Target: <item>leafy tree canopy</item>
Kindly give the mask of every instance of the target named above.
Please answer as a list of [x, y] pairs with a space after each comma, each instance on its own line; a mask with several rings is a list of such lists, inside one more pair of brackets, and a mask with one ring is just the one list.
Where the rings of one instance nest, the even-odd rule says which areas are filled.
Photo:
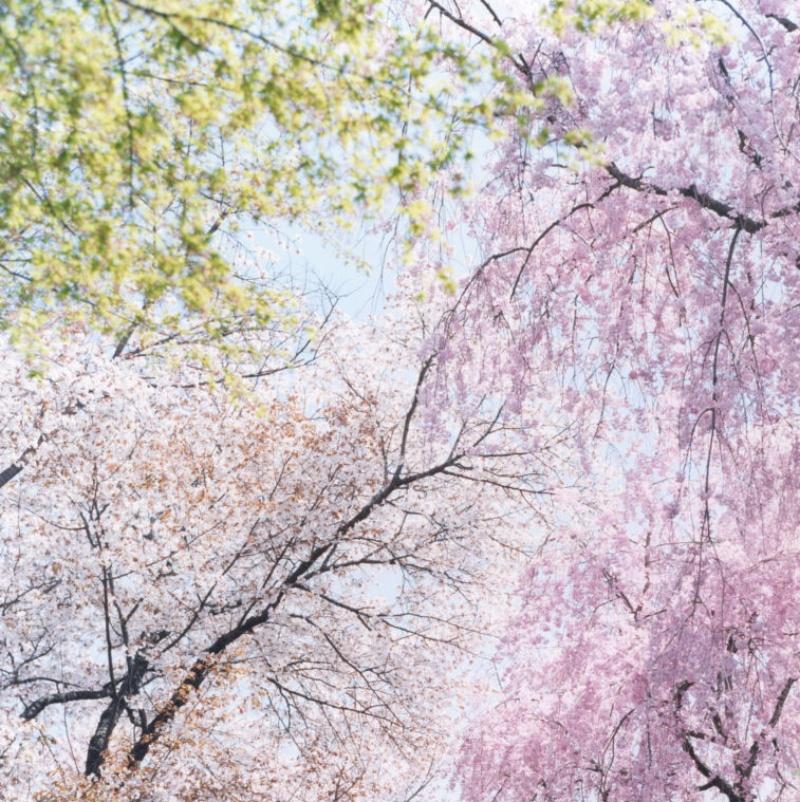
[[[385, 210], [389, 191], [400, 191], [411, 236], [422, 232], [428, 211], [419, 194], [435, 178], [456, 193], [464, 188], [461, 167], [469, 157], [465, 135], [471, 126], [492, 127], [498, 117], [522, 113], [548, 86], [522, 86], [500, 64], [513, 56], [498, 36], [476, 51], [474, 39], [442, 42], [430, 21], [448, 10], [433, 2], [398, 14], [385, 2], [321, 0], [224, 0], [217, 2], [166, 0], [11, 0], [0, 17], [0, 233], [0, 309], [6, 326], [28, 337], [52, 313], [84, 321], [123, 340], [132, 327], [175, 334], [188, 318], [217, 340], [242, 316], [263, 321], [282, 316], [285, 300], [275, 286], [237, 270], [221, 236], [246, 223], [309, 220], [348, 221], [356, 209]], [[646, 14], [643, 2], [558, 3], [549, 8], [553, 25], [589, 28], [597, 22]]]
[[[281, 298], [272, 287], [240, 281], [218, 235], [246, 221], [293, 221], [317, 211], [345, 219], [357, 205], [374, 208], [383, 204], [389, 187], [412, 193], [464, 148], [453, 126], [454, 101], [462, 118], [488, 121], [489, 107], [473, 105], [469, 92], [452, 81], [453, 73], [467, 82], [477, 65], [454, 46], [441, 47], [431, 33], [413, 31], [388, 17], [387, 9], [367, 2], [230, 0], [186, 3], [169, 0], [74, 2], [20, 0], [8, 4], [0, 21], [0, 236], [3, 242], [0, 306], [7, 324], [29, 331], [54, 310], [119, 335], [134, 323], [174, 330], [186, 313], [205, 317], [207, 333], [219, 335], [236, 315], [254, 315], [262, 321], [280, 313]], [[441, 58], [450, 64], [446, 83], [435, 75]]]

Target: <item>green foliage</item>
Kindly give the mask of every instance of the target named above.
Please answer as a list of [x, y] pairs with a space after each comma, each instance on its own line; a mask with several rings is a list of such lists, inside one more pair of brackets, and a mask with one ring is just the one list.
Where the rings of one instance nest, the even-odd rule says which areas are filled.
[[595, 32], [600, 26], [619, 22], [637, 22], [650, 18], [654, 12], [650, 0], [551, 0], [548, 15], [548, 21], [559, 34], [563, 34], [567, 29], [574, 28], [582, 32]]
[[[484, 63], [428, 34], [394, 25], [382, 7], [363, 0], [212, 0], [9, 0], [0, 12], [0, 311], [6, 326], [28, 334], [54, 313], [120, 336], [132, 328], [174, 333], [191, 320], [213, 338], [226, 330], [226, 319], [245, 317], [262, 322], [280, 317], [283, 299], [273, 287], [238, 278], [220, 237], [243, 223], [294, 221], [321, 214], [333, 221], [349, 219], [356, 208], [380, 210], [391, 190], [416, 194], [441, 170], [465, 153], [464, 127], [493, 124], [493, 104], [476, 102], [473, 91]], [[409, 203], [413, 231], [416, 205]]]

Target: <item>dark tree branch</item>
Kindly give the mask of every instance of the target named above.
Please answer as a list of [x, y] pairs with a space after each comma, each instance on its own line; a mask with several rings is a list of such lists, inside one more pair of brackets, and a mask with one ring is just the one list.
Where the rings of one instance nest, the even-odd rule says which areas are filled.
[[[441, 4], [435, 0], [428, 0], [430, 9], [434, 9], [458, 27], [476, 37], [509, 59], [517, 71], [523, 75], [526, 79], [530, 80], [531, 76], [531, 72], [529, 67], [524, 60], [520, 60], [501, 51], [494, 39], [484, 32], [467, 21], [462, 17], [452, 13]], [[493, 14], [495, 21], [498, 25], [502, 24], [497, 17]]]
[[432, 354], [424, 363], [418, 375], [413, 397], [412, 402], [405, 417], [401, 440], [399, 461], [395, 473], [394, 479], [399, 479], [401, 473], [404, 466], [408, 437], [412, 420], [418, 405], [420, 390], [424, 382], [426, 376], [435, 358], [435, 354]]
[[88, 746], [85, 768], [85, 775], [99, 776], [105, 753], [114, 730], [122, 713], [128, 709], [126, 697], [135, 695], [139, 692], [143, 678], [149, 666], [149, 660], [138, 652], [130, 664], [130, 669], [121, 680], [119, 687], [109, 687], [108, 695], [112, 696], [111, 701], [102, 713]]
[[576, 212], [582, 209], [593, 208], [595, 204], [588, 202], [576, 205], [565, 215], [549, 224], [536, 238], [528, 248], [524, 249], [526, 253], [525, 259], [519, 269], [511, 291], [511, 297], [513, 298], [517, 290], [519, 283], [535, 249], [539, 244], [551, 231], [564, 222]]
[[527, 267], [535, 249], [548, 234], [557, 227], [565, 222], [577, 212], [584, 209], [592, 209], [622, 185], [622, 182], [617, 182], [606, 189], [597, 199], [577, 204], [568, 212], [548, 225], [527, 248], [516, 248], [508, 251], [504, 254], [495, 255], [482, 265], [481, 270], [490, 261], [521, 251], [526, 253], [525, 258], [519, 269], [513, 285], [510, 298], [514, 297], [523, 274]]
[[[767, 221], [754, 219], [740, 214], [730, 205], [719, 200], [700, 190], [694, 184], [688, 187], [678, 188], [677, 192], [683, 196], [694, 200], [703, 208], [735, 224], [748, 233], [755, 233], [768, 225]], [[613, 161], [604, 168], [620, 184], [628, 188], [661, 196], [667, 196], [669, 192], [658, 185], [646, 182], [641, 177], [637, 178], [625, 174]], [[774, 213], [773, 217], [785, 216], [790, 213], [787, 209]]]
[[781, 717], [785, 704], [793, 686], [797, 681], [797, 677], [792, 677], [788, 679], [781, 692], [776, 703], [774, 710], [769, 722], [770, 727], [776, 727]]
[[708, 782], [698, 786], [698, 790], [703, 791], [715, 788], [727, 797], [730, 802], [745, 802], [744, 798], [738, 794], [730, 783], [712, 772], [696, 753], [690, 740], [690, 735], [687, 733], [683, 739], [682, 748], [690, 757], [695, 767], [704, 778], [707, 778]]
[[765, 15], [766, 17], [774, 20], [784, 27], [790, 33], [794, 32], [798, 29], [798, 25], [787, 18], [774, 14], [769, 13]]
[[503, 23], [491, 5], [485, 0], [480, 0], [481, 3], [486, 9], [489, 13], [496, 24], [501, 28]]
[[2, 487], [13, 479], [23, 470], [23, 466], [13, 463], [2, 471], [0, 471], [0, 489]]
[[76, 690], [52, 694], [41, 697], [27, 705], [24, 709], [21, 717], [25, 720], [31, 720], [38, 716], [45, 708], [53, 704], [61, 704], [74, 701], [93, 700], [110, 697], [111, 693], [110, 688], [106, 688], [95, 690]]

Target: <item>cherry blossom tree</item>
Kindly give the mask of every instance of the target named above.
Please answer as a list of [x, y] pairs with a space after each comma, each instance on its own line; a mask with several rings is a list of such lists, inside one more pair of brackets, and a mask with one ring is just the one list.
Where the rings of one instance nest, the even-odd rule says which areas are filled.
[[[245, 365], [251, 394], [234, 400], [214, 383], [230, 366], [198, 367], [128, 341], [116, 357], [77, 329], [71, 342], [53, 341], [44, 379], [9, 358], [2, 366], [7, 393], [2, 434], [2, 771], [12, 800], [411, 799], [446, 744], [451, 715], [460, 714], [451, 679], [465, 677], [458, 655], [481, 649], [522, 558], [529, 564], [519, 588], [523, 605], [498, 652], [502, 700], [476, 721], [460, 759], [460, 783], [466, 802], [697, 802], [778, 802], [798, 794], [798, 635], [798, 337], [800, 325], [799, 17], [791, 0], [651, 0], [525, 4], [426, 0], [408, 8], [458, 44], [491, 50], [510, 130], [482, 161], [484, 183], [470, 198], [439, 203], [439, 229], [448, 231], [450, 213], [482, 251], [440, 317], [441, 290], [418, 304], [408, 300], [376, 331], [339, 323], [312, 357], [298, 347], [295, 371]], [[567, 435], [575, 450], [560, 463], [558, 502], [546, 527], [533, 526], [547, 458]], [[444, 271], [452, 242], [419, 243], [418, 262]]]
[[[552, 24], [517, 4], [430, 4], [432, 17], [483, 47], [500, 47], [522, 88], [557, 82], [564, 90], [530, 109], [528, 125], [497, 147], [484, 184], [462, 209], [482, 250], [481, 261], [465, 279], [441, 334], [452, 356], [444, 370], [454, 377], [479, 339], [496, 343], [483, 379], [507, 383], [524, 413], [533, 378], [560, 388], [560, 407], [571, 416], [582, 462], [582, 492], [562, 507], [549, 539], [520, 584], [525, 606], [500, 651], [503, 701], [476, 725], [462, 755], [461, 784], [467, 802], [718, 800], [745, 802], [797, 799], [800, 761], [798, 553], [798, 343], [800, 339], [800, 107], [800, 13], [789, 0], [654, 0], [639, 19], [586, 26], [591, 34]], [[563, 14], [590, 12], [590, 3], [557, 3]]]
[[530, 470], [523, 433], [504, 424], [498, 398], [476, 398], [455, 415], [434, 409], [436, 352], [424, 320], [432, 306], [408, 301], [383, 327], [358, 326], [332, 315], [325, 339], [290, 370], [261, 370], [240, 399], [164, 350], [142, 354], [132, 342], [127, 357], [111, 358], [113, 346], [75, 330], [70, 342], [53, 337], [45, 377], [30, 377], [28, 364], [9, 351], [3, 365], [4, 405], [0, 446], [6, 466], [0, 498], [2, 569], [0, 660], [0, 745], [4, 800], [365, 800], [409, 798], [430, 782], [459, 712], [459, 693], [449, 686], [468, 655], [486, 652], [486, 634], [496, 629], [530, 514], [546, 490], [542, 473]]

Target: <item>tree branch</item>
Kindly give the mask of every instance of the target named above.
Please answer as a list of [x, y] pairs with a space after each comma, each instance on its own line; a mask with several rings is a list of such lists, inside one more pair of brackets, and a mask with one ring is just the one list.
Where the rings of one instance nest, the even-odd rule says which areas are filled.
[[25, 706], [21, 717], [26, 721], [31, 720], [38, 716], [45, 708], [53, 704], [60, 704], [74, 701], [93, 700], [110, 697], [111, 691], [107, 686], [106, 688], [95, 690], [76, 690], [52, 694], [41, 697]]
[[[757, 220], [738, 213], [732, 206], [719, 200], [700, 190], [693, 184], [688, 187], [677, 188], [677, 192], [682, 196], [693, 199], [703, 208], [735, 224], [748, 233], [754, 233], [766, 227], [768, 223], [764, 220]], [[646, 192], [660, 196], [666, 196], [670, 193], [659, 185], [646, 182], [641, 178], [635, 178], [623, 172], [615, 163], [611, 162], [604, 169], [623, 186], [642, 192]], [[771, 215], [776, 218], [790, 213], [790, 210], [781, 210]]]
[[0, 489], [19, 474], [23, 470], [23, 466], [16, 463], [13, 463], [2, 471], [0, 471]]

